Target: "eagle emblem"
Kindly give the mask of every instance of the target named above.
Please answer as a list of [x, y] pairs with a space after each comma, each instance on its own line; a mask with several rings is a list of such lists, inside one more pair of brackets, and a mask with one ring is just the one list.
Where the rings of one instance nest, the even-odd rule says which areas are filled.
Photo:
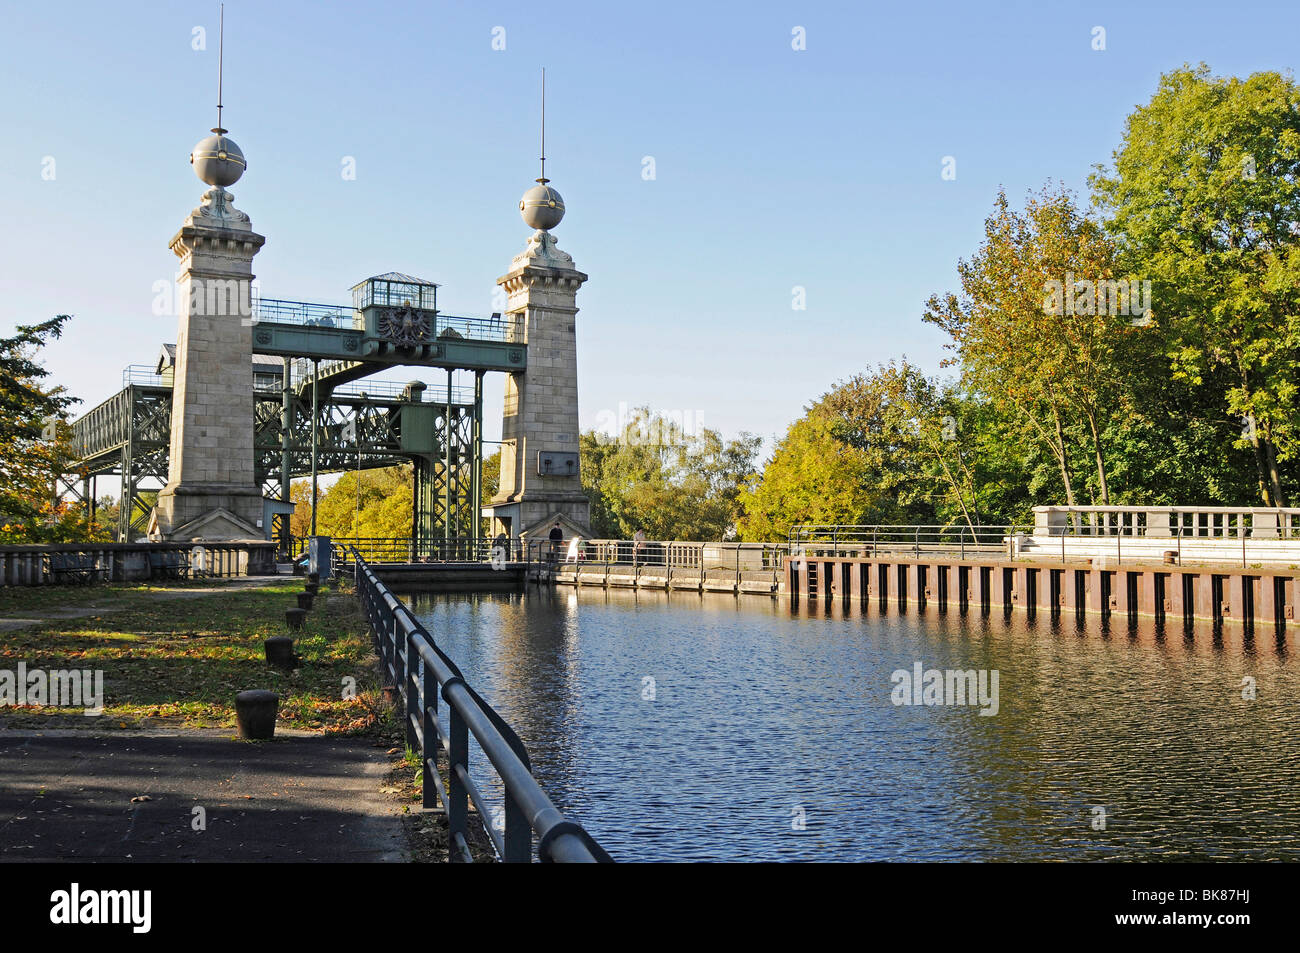
[[397, 345], [415, 345], [424, 342], [430, 329], [430, 324], [427, 316], [418, 310], [407, 307], [385, 309], [380, 315], [377, 329], [380, 336]]

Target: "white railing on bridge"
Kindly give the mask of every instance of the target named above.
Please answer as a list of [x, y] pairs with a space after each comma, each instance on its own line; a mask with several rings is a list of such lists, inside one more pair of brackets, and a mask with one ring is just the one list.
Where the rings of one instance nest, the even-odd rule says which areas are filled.
[[1170, 506], [1166, 507], [1124, 506], [1034, 506], [1034, 536], [1118, 536], [1209, 539], [1238, 539], [1242, 538], [1300, 540], [1300, 508]]

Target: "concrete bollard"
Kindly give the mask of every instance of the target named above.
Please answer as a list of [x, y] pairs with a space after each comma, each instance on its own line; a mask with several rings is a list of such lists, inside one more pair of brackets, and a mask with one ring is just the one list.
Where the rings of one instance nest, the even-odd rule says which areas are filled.
[[314, 584], [319, 584], [320, 580], [320, 576], [319, 572], [313, 571], [307, 573], [307, 577], [308, 581]]
[[304, 586], [304, 591], [309, 594], [314, 595], [318, 593], [319, 589], [319, 583], [308, 582]]
[[286, 636], [274, 636], [267, 639], [264, 644], [266, 661], [273, 666], [284, 669], [292, 669], [298, 666], [299, 659], [293, 650], [293, 638]]
[[236, 711], [240, 737], [247, 740], [265, 740], [273, 738], [279, 699], [277, 694], [268, 690], [249, 690], [238, 693], [236, 697]]
[[310, 593], [301, 593], [297, 595], [298, 607], [303, 610], [310, 610], [312, 607], [314, 596]]
[[288, 626], [291, 630], [300, 630], [304, 623], [307, 613], [305, 609], [299, 608], [290, 608], [285, 610], [286, 622]]

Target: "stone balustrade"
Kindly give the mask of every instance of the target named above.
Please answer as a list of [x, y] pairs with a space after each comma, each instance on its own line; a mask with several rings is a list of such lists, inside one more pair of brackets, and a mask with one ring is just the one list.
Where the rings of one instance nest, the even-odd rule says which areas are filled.
[[155, 579], [275, 574], [275, 542], [245, 542], [165, 543], [94, 543], [0, 546], [0, 587], [17, 587], [76, 584], [106, 581], [137, 581]]
[[1127, 536], [1168, 538], [1231, 539], [1253, 538], [1262, 539], [1300, 540], [1300, 508], [1170, 506], [1166, 507], [1121, 506], [1034, 506], [1034, 536]]

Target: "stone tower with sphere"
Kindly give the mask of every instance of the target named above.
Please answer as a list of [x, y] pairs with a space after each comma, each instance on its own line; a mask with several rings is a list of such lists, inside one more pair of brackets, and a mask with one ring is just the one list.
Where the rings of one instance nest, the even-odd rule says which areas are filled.
[[190, 160], [198, 177], [210, 187], [169, 244], [181, 265], [176, 297], [180, 309], [172, 403], [168, 482], [159, 494], [150, 522], [150, 537], [180, 541], [262, 539], [263, 495], [254, 473], [254, 405], [252, 371], [252, 260], [266, 239], [252, 230], [249, 216], [233, 207], [233, 195], [224, 189], [238, 181], [247, 167], [242, 152], [221, 126], [219, 97], [217, 127], [193, 149]]
[[580, 472], [576, 345], [576, 294], [588, 276], [575, 268], [572, 257], [559, 249], [550, 230], [559, 224], [566, 210], [561, 197], [545, 177], [544, 132], [541, 175], [518, 203], [523, 222], [535, 231], [506, 274], [496, 280], [505, 289], [512, 332], [529, 347], [526, 370], [509, 376], [505, 390], [499, 490], [490, 505], [493, 536], [501, 532], [513, 538], [545, 538], [557, 520], [567, 535], [590, 535], [590, 504], [582, 489]]

